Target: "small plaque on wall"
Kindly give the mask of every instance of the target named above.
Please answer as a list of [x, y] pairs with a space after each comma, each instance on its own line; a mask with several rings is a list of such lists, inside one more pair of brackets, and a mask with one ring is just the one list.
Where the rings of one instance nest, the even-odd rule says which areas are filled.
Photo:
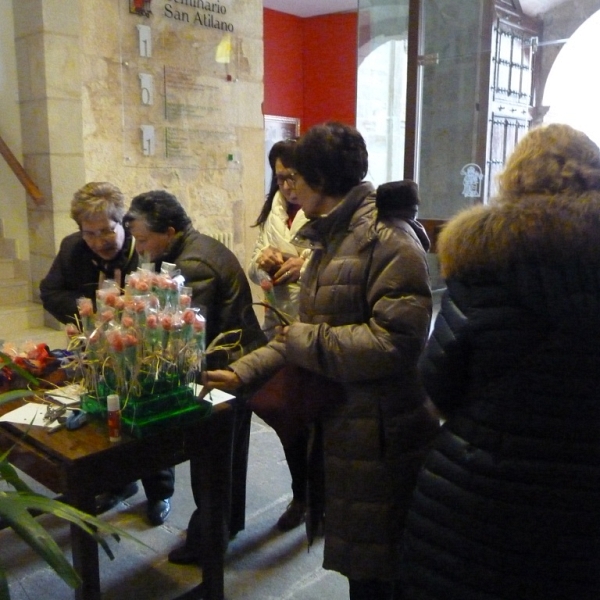
[[152, 13], [151, 8], [151, 0], [129, 0], [129, 13], [150, 17]]

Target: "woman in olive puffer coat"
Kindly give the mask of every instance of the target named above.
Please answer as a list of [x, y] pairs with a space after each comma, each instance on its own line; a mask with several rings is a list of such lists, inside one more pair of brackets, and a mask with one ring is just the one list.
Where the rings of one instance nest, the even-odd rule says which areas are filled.
[[431, 299], [424, 245], [429, 243], [415, 219], [417, 199], [413, 182], [400, 184], [400, 194], [374, 193], [372, 185], [362, 181], [367, 169], [367, 153], [362, 136], [353, 128], [332, 122], [309, 130], [298, 142], [293, 163], [296, 173], [294, 195], [311, 221], [298, 232], [313, 253], [300, 282], [300, 321], [287, 326], [274, 341], [231, 365], [232, 371], [209, 372], [207, 382], [224, 388], [258, 380], [287, 363], [303, 368], [306, 382], [320, 380], [327, 405], [316, 429], [323, 442], [325, 479], [324, 567], [341, 573], [350, 579], [350, 599], [389, 600], [399, 597], [397, 587], [403, 522], [419, 468], [439, 424], [424, 407], [425, 396], [418, 380], [417, 361], [427, 338], [431, 314]]
[[566, 125], [551, 125], [531, 130], [514, 150], [500, 179], [500, 195], [491, 206], [477, 206], [458, 215], [445, 228], [438, 242], [440, 262], [449, 287], [422, 362], [423, 378], [431, 399], [447, 419], [421, 474], [407, 523], [404, 567], [406, 600], [598, 600], [600, 594], [600, 326], [600, 150], [588, 137]]

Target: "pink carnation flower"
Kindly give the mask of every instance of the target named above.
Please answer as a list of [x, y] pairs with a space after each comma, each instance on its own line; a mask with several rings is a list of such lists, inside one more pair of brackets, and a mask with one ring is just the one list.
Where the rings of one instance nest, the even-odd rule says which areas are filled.
[[165, 314], [161, 316], [161, 325], [164, 330], [167, 331], [171, 330], [173, 325], [173, 320], [171, 316], [172, 315]]
[[72, 338], [78, 336], [80, 332], [76, 325], [72, 323], [66, 324], [65, 331], [68, 338]]
[[193, 310], [189, 309], [188, 309], [183, 312], [183, 322], [187, 324], [192, 324], [194, 323], [196, 318], [196, 314]]
[[260, 283], [260, 287], [261, 287], [263, 291], [268, 292], [272, 290], [273, 288], [273, 284], [271, 280], [269, 279], [262, 279]]
[[78, 298], [77, 303], [79, 312], [81, 317], [87, 317], [92, 316], [93, 312], [93, 304], [91, 298]]
[[179, 298], [179, 302], [181, 307], [183, 308], [190, 307], [191, 305], [191, 296], [190, 296], [186, 294], [181, 294]]

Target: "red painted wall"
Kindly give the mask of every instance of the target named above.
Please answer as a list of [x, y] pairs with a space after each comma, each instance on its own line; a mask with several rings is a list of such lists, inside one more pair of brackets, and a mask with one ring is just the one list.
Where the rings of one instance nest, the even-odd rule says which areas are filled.
[[304, 32], [301, 18], [264, 8], [264, 91], [263, 114], [300, 118], [302, 124], [304, 115], [303, 110], [303, 46]]
[[329, 120], [335, 120], [354, 125], [356, 116], [357, 44], [357, 13], [342, 13], [304, 19], [264, 8], [264, 93], [263, 114], [301, 118], [302, 133], [313, 125]]
[[336, 120], [355, 126], [356, 116], [357, 52], [357, 13], [340, 13], [304, 19], [304, 113], [303, 130], [328, 120]]

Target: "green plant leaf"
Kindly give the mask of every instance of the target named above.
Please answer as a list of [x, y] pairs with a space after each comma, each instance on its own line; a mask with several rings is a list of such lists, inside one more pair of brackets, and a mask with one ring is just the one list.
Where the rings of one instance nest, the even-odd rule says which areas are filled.
[[0, 478], [4, 480], [16, 490], [22, 492], [34, 493], [32, 489], [20, 478], [15, 468], [7, 461], [7, 457], [10, 451], [10, 449], [0, 457]]
[[36, 394], [33, 390], [19, 389], [15, 390], [11, 390], [6, 392], [0, 393], [0, 405], [10, 401], [21, 399], [28, 397], [35, 396]]
[[0, 514], [9, 525], [32, 549], [36, 551], [55, 572], [70, 586], [74, 588], [81, 584], [80, 577], [65, 557], [60, 548], [44, 528], [28, 513], [26, 498], [19, 498], [21, 492], [0, 492]]
[[110, 535], [118, 541], [123, 537], [146, 547], [151, 548], [125, 531], [62, 502], [48, 498], [40, 494], [19, 492], [0, 492], [0, 515], [16, 533], [42, 557], [69, 586], [76, 587], [80, 584], [80, 578], [72, 566], [62, 553], [60, 548], [39, 522], [31, 515], [30, 511], [46, 513], [76, 525], [93, 537], [96, 542], [101, 546], [112, 561], [115, 557], [103, 536]]
[[6, 574], [4, 570], [0, 564], [0, 600], [10, 600], [10, 593], [7, 579]]

